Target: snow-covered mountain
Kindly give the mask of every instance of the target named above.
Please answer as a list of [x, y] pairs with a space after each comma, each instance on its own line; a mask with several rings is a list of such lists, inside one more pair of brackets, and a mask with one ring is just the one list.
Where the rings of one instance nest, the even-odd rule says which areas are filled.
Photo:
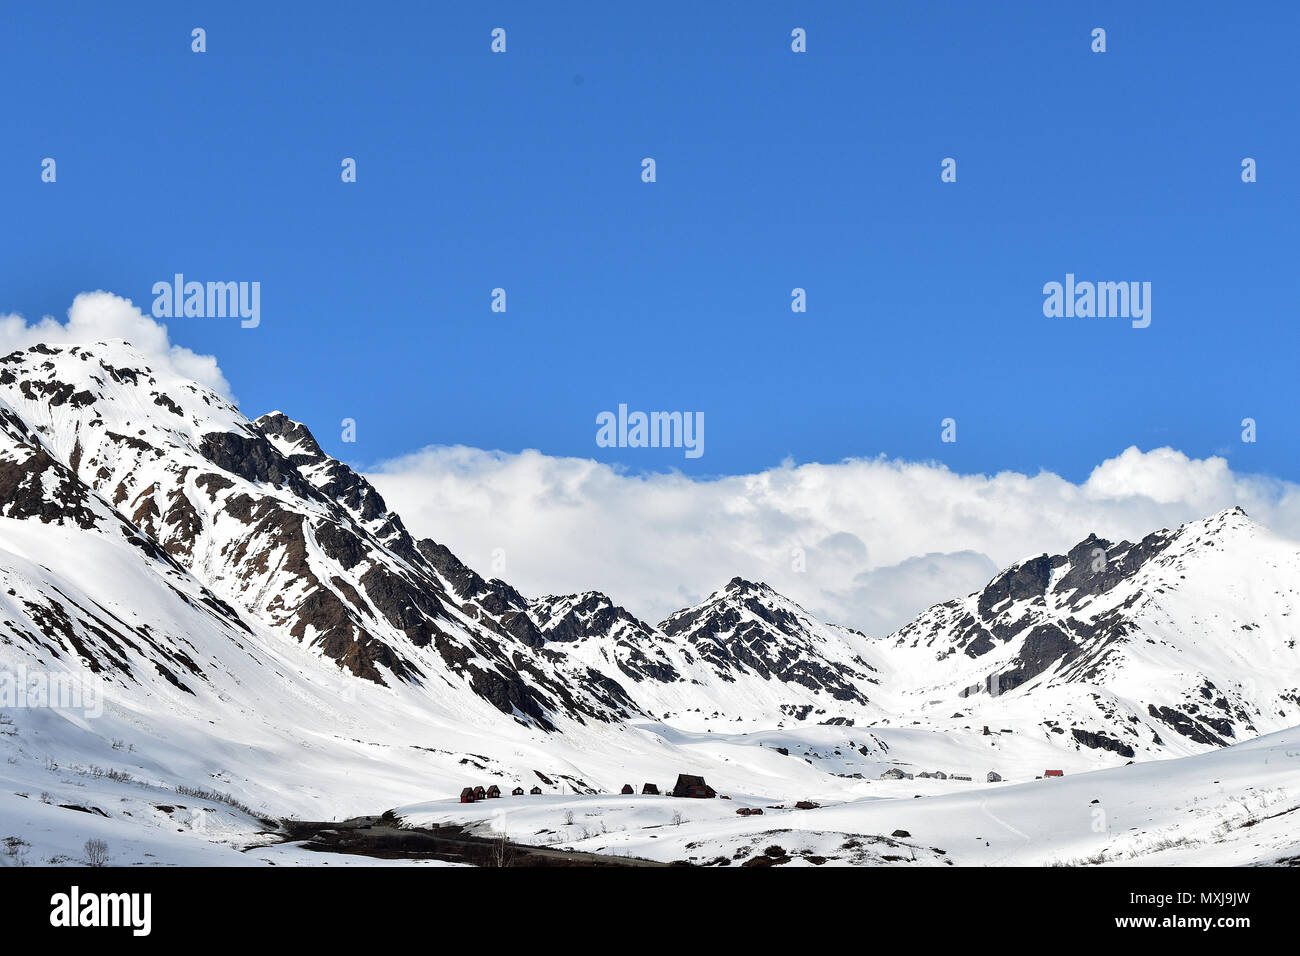
[[1300, 550], [1233, 510], [1128, 544], [1090, 537], [1063, 555], [1033, 557], [1006, 569], [978, 592], [931, 608], [884, 639], [823, 622], [766, 586], [736, 578], [697, 605], [650, 625], [598, 592], [530, 599], [500, 579], [485, 579], [440, 543], [413, 537], [365, 478], [323, 451], [306, 426], [277, 411], [253, 420], [201, 385], [150, 368], [142, 353], [121, 341], [62, 347], [35, 346], [0, 359], [0, 678], [77, 687], [90, 705], [5, 707], [0, 733], [0, 792], [22, 794], [80, 786], [106, 772], [157, 793], [199, 789], [263, 815], [356, 813], [454, 795], [471, 777], [544, 787], [547, 793], [611, 792], [629, 780], [669, 781], [677, 772], [705, 773], [715, 786], [780, 798], [851, 799], [890, 766], [1030, 778], [1052, 764], [1073, 771], [1202, 753], [1300, 724], [1300, 656], [1293, 622], [1300, 597]]
[[880, 691], [882, 668], [873, 642], [858, 631], [819, 622], [793, 602], [766, 586], [735, 578], [698, 605], [675, 613], [656, 628], [644, 623], [599, 592], [536, 599], [529, 607], [529, 615], [547, 642], [559, 642], [568, 656], [622, 683], [643, 713], [697, 730], [720, 721], [732, 726], [782, 726], [787, 722], [866, 722], [885, 713], [876, 698]]
[[41, 346], [6, 357], [0, 365], [0, 391], [18, 428], [24, 424], [39, 446], [16, 448], [15, 469], [59, 469], [60, 487], [32, 477], [15, 489], [21, 495], [3, 514], [90, 524], [83, 512], [98, 510], [127, 525], [251, 619], [374, 684], [419, 686], [434, 696], [446, 684], [510, 717], [550, 729], [558, 717], [609, 721], [629, 716], [628, 701], [615, 686], [488, 626], [472, 606], [463, 610], [434, 566], [364, 478], [324, 454], [305, 427], [276, 412], [251, 423], [220, 397], [192, 383], [161, 378], [135, 350], [120, 344], [51, 350]]
[[1064, 555], [1040, 555], [1007, 568], [978, 593], [931, 608], [884, 641], [896, 666], [927, 675], [904, 691], [905, 708], [923, 711], [931, 700], [957, 706], [966, 722], [1019, 720], [1023, 730], [1060, 736], [1065, 743], [1130, 759], [1198, 752], [1300, 724], [1300, 627], [1295, 616], [1300, 604], [1300, 551], [1252, 522], [1239, 508], [1171, 530], [1154, 532], [1138, 543], [1112, 543], [1091, 535]]

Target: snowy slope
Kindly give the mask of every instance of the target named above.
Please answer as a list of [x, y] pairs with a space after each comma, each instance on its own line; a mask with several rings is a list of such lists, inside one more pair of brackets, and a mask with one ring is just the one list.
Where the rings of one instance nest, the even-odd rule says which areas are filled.
[[[969, 865], [1249, 865], [1300, 862], [1300, 731], [1294, 729], [1196, 756], [1017, 784], [943, 783], [927, 781], [863, 784], [863, 795], [804, 811], [750, 794], [735, 793], [732, 800], [679, 800], [654, 796], [522, 797], [467, 806], [447, 801], [404, 806], [395, 811], [411, 825], [470, 821], [486, 831], [507, 832], [514, 840], [665, 861], [684, 860], [703, 865], [871, 865], [918, 866]], [[739, 807], [764, 809], [761, 816], [737, 816]]]

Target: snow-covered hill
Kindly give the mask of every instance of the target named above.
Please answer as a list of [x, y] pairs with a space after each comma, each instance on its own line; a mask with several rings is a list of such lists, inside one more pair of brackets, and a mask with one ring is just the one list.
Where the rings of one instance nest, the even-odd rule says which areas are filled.
[[[412, 536], [364, 477], [324, 453], [306, 426], [277, 411], [252, 421], [208, 388], [150, 368], [143, 354], [121, 341], [62, 347], [38, 346], [0, 358], [0, 691], [0, 839], [20, 819], [83, 826], [87, 814], [121, 828], [181, 826], [202, 853], [218, 812], [229, 840], [253, 839], [264, 817], [355, 814], [453, 796], [467, 783], [540, 786], [550, 795], [614, 792], [625, 782], [669, 782], [680, 772], [705, 774], [714, 786], [757, 799], [851, 801], [893, 786], [877, 779], [889, 767], [1031, 781], [1049, 766], [1074, 772], [1206, 753], [1300, 724], [1300, 655], [1292, 622], [1300, 591], [1300, 551], [1233, 510], [1131, 543], [1088, 538], [1065, 555], [1033, 557], [1004, 571], [979, 592], [932, 608], [884, 639], [821, 621], [764, 585], [735, 578], [702, 602], [652, 626], [598, 592], [529, 599], [500, 579], [485, 579], [441, 544]], [[187, 793], [204, 807], [187, 816], [143, 806], [178, 806]], [[49, 844], [47, 857], [66, 856], [64, 834]]]

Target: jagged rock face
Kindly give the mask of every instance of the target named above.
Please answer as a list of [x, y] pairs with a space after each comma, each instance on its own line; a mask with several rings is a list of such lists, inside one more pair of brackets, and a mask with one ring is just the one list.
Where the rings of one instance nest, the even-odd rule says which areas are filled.
[[[753, 584], [737, 577], [731, 580], [724, 590], [699, 606], [673, 614], [660, 625], [666, 635], [684, 638], [724, 679], [738, 671], [750, 671], [763, 678], [801, 686], [825, 694], [834, 700], [863, 705], [868, 703], [867, 689], [880, 682], [879, 671], [844, 642], [846, 638], [864, 639], [861, 634], [837, 628], [833, 637], [818, 631], [827, 630], [798, 607], [763, 584]], [[832, 657], [818, 652], [831, 650]]]
[[581, 595], [543, 597], [533, 601], [528, 610], [529, 617], [542, 640], [564, 646], [566, 653], [582, 655], [585, 651], [609, 672], [630, 684], [634, 696], [640, 683], [671, 684], [687, 680], [679, 666], [696, 662], [690, 652], [640, 620], [599, 592], [588, 592]]
[[0, 462], [0, 507], [9, 517], [76, 522], [80, 527], [114, 523], [199, 577], [228, 604], [334, 661], [358, 677], [385, 686], [397, 681], [437, 690], [458, 685], [514, 720], [553, 730], [558, 721], [618, 720], [634, 711], [618, 682], [542, 653], [522, 599], [499, 582], [462, 595], [444, 573], [463, 586], [470, 578], [448, 553], [436, 564], [425, 555], [439, 553], [433, 542], [416, 543], [366, 480], [322, 451], [306, 427], [277, 412], [251, 423], [222, 398], [194, 384], [157, 375], [130, 347], [110, 343], [89, 348], [36, 348], [5, 357], [0, 395], [11, 402], [2, 419], [13, 447], [23, 450]]

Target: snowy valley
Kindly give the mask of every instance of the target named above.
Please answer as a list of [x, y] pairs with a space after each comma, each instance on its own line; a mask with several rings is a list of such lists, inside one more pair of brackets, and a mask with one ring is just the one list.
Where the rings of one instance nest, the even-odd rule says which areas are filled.
[[[932, 607], [892, 634], [877, 636], [820, 620], [762, 583], [733, 578], [702, 602], [650, 624], [598, 592], [527, 597], [504, 581], [484, 578], [439, 542], [413, 535], [365, 478], [324, 452], [306, 426], [277, 411], [252, 420], [207, 387], [157, 371], [126, 342], [35, 347], [0, 358], [0, 863], [81, 863], [86, 839], [103, 839], [113, 865], [319, 863], [322, 855], [285, 839], [279, 820], [337, 820], [385, 812], [411, 828], [455, 824], [523, 843], [658, 861], [721, 865], [1258, 864], [1300, 860], [1300, 549], [1233, 509], [1129, 543], [1089, 537], [1064, 554], [1032, 556], [1000, 573], [980, 591]], [[645, 782], [669, 791], [679, 774], [701, 775], [725, 800], [642, 795]], [[463, 788], [497, 784], [505, 797], [460, 803]], [[332, 865], [375, 860], [331, 855]]]

